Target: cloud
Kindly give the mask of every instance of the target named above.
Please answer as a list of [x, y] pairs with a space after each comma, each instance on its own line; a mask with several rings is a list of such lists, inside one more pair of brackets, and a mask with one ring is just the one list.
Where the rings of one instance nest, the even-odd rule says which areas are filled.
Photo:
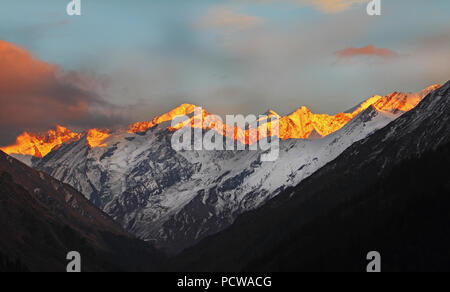
[[[222, 35], [217, 38], [217, 50], [228, 58], [226, 63], [221, 66], [225, 77], [221, 82], [213, 82], [203, 83], [201, 88], [197, 87], [186, 94], [194, 104], [205, 103], [205, 107], [212, 112], [223, 114], [220, 107], [210, 107], [211, 102], [232, 105], [238, 108], [238, 113], [245, 114], [250, 113], [255, 114], [262, 113], [271, 108], [280, 113], [288, 113], [302, 105], [308, 105], [318, 112], [328, 113], [349, 108], [354, 104], [342, 104], [342, 100], [329, 98], [327, 91], [332, 87], [335, 95], [337, 90], [334, 85], [337, 79], [345, 80], [345, 75], [336, 74], [335, 71], [343, 69], [332, 65], [335, 60], [334, 52], [342, 48], [349, 42], [364, 37], [367, 27], [367, 15], [352, 10], [350, 18], [348, 14], [337, 14], [332, 17], [306, 19], [300, 18], [293, 20], [282, 26], [274, 25], [264, 25], [236, 33]], [[343, 88], [342, 96], [348, 95], [348, 87], [347, 94]], [[324, 82], [331, 83], [327, 86], [323, 86]]]
[[368, 1], [362, 0], [295, 0], [301, 4], [312, 6], [319, 10], [320, 11], [327, 13], [335, 13], [345, 11], [358, 4], [362, 4]]
[[[336, 13], [344, 11], [349, 9], [357, 5], [360, 5], [368, 2], [368, 0], [245, 0], [249, 3], [255, 3], [259, 4], [281, 2], [290, 3], [295, 5], [308, 6], [315, 8], [315, 9], [325, 13]], [[233, 0], [237, 2], [242, 0]]]
[[383, 48], [376, 48], [376, 47], [372, 45], [368, 45], [368, 46], [360, 48], [358, 48], [352, 47], [341, 50], [337, 52], [336, 53], [339, 59], [347, 59], [364, 56], [365, 57], [376, 57], [380, 58], [385, 59], [395, 58], [400, 56], [399, 54], [389, 49]]
[[224, 6], [217, 6], [209, 9], [206, 14], [197, 22], [196, 21], [196, 26], [200, 28], [213, 29], [218, 29], [232, 31], [247, 29], [254, 27], [264, 22], [263, 18], [244, 14], [232, 8]]
[[59, 124], [83, 128], [91, 126], [104, 126], [118, 122], [121, 118], [119, 109], [102, 99], [97, 93], [105, 84], [101, 79], [92, 78], [79, 72], [65, 72], [57, 66], [35, 59], [25, 50], [5, 41], [0, 40], [0, 145], [12, 142], [16, 134], [24, 130], [33, 130], [37, 131], [44, 130]]

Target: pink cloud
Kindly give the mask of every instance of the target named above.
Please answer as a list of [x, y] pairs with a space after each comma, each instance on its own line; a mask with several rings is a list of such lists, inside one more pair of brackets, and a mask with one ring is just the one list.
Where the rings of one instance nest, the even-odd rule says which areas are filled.
[[353, 47], [344, 49], [337, 52], [336, 53], [339, 59], [346, 59], [363, 56], [374, 57], [378, 57], [383, 59], [387, 59], [399, 57], [400, 55], [397, 53], [389, 49], [383, 48], [376, 48], [376, 47], [372, 45], [368, 45], [368, 46], [360, 48], [355, 48]]
[[355, 5], [361, 4], [367, 1], [363, 0], [296, 0], [296, 2], [302, 3], [308, 5], [314, 6], [317, 9], [323, 12], [328, 13], [335, 13], [344, 11], [349, 9]]
[[209, 29], [210, 28], [227, 30], [231, 30], [233, 31], [251, 28], [264, 22], [263, 18], [252, 16], [242, 13], [240, 13], [234, 9], [228, 7], [222, 6], [217, 6], [209, 9], [206, 15], [205, 15], [196, 23], [197, 27]]
[[107, 102], [97, 93], [97, 89], [104, 85], [100, 82], [78, 72], [66, 72], [57, 66], [36, 59], [27, 51], [13, 44], [0, 40], [0, 145], [10, 142], [15, 134], [27, 130], [35, 131], [42, 130], [61, 124], [83, 128], [88, 126], [110, 124], [122, 118], [115, 113], [115, 106]]
[[[269, 3], [282, 2], [291, 3], [296, 5], [312, 7], [313, 8], [324, 13], [337, 13], [345, 11], [363, 4], [368, 2], [370, 0], [247, 0], [245, 1], [260, 4]], [[233, 0], [236, 2], [244, 0]]]

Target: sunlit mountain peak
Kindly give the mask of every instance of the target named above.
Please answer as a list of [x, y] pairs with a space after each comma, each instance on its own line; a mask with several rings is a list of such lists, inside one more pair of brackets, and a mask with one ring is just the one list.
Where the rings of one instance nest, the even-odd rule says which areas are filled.
[[[127, 130], [128, 135], [143, 132], [163, 123], [162, 128], [174, 131], [183, 127], [200, 128], [204, 130], [215, 130], [220, 134], [231, 139], [237, 140], [244, 144], [252, 144], [268, 135], [277, 136], [282, 140], [295, 139], [319, 139], [337, 131], [365, 110], [372, 106], [377, 111], [390, 113], [405, 112], [410, 110], [417, 106], [423, 98], [436, 89], [440, 88], [440, 85], [433, 85], [416, 93], [401, 93], [397, 92], [384, 96], [375, 95], [369, 98], [348, 112], [334, 115], [322, 114], [316, 114], [306, 107], [302, 106], [287, 116], [281, 116], [271, 109], [265, 113], [266, 118], [258, 118], [258, 127], [248, 125], [242, 128], [235, 125], [228, 125], [217, 116], [211, 114], [204, 109], [196, 111], [197, 106], [192, 104], [183, 104], [162, 115], [156, 117], [150, 121], [138, 122], [129, 126]], [[59, 125], [44, 133], [37, 134], [26, 132], [18, 136], [15, 144], [0, 149], [8, 154], [14, 154], [29, 155], [37, 157], [43, 157], [56, 147], [66, 142], [79, 140], [83, 135]], [[108, 129], [91, 129], [86, 132], [87, 145], [92, 148], [108, 146], [105, 141], [113, 132]], [[171, 122], [178, 116], [186, 116], [186, 119], [173, 126]], [[271, 132], [269, 127], [271, 123], [278, 123], [279, 131]]]

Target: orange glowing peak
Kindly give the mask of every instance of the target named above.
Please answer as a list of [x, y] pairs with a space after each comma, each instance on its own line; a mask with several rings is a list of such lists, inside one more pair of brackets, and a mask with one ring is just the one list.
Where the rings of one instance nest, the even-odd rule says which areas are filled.
[[280, 119], [280, 139], [289, 139], [308, 138], [314, 131], [322, 136], [326, 136], [340, 129], [351, 120], [368, 108], [372, 106], [379, 111], [387, 111], [392, 112], [401, 111], [405, 112], [410, 110], [417, 106], [424, 97], [433, 91], [441, 87], [440, 85], [433, 85], [419, 92], [406, 94], [394, 92], [390, 95], [384, 97], [376, 95], [366, 100], [355, 110], [351, 113], [340, 113], [336, 115], [314, 114], [306, 107], [302, 107], [293, 113]]
[[277, 117], [279, 118], [280, 116], [279, 114], [272, 110], [268, 110], [264, 115], [266, 115], [268, 118]]
[[101, 142], [105, 141], [104, 140], [110, 136], [109, 131], [110, 130], [104, 129], [105, 130], [95, 129], [90, 129], [87, 134], [87, 145], [88, 145], [92, 148], [101, 147], [105, 147], [108, 145]]
[[[362, 112], [371, 106], [378, 111], [394, 113], [399, 111], [406, 112], [417, 106], [423, 98], [436, 89], [440, 88], [440, 85], [433, 85], [419, 92], [406, 94], [395, 92], [386, 96], [375, 95], [362, 103], [351, 113], [339, 113], [335, 115], [319, 114], [314, 114], [306, 107], [302, 107], [290, 114], [282, 117], [272, 110], [265, 113], [267, 117], [259, 119], [257, 128], [241, 128], [235, 125], [226, 125], [219, 117], [210, 114], [203, 109], [196, 111], [197, 106], [190, 104], [183, 104], [169, 112], [155, 118], [151, 121], [136, 123], [129, 126], [128, 133], [144, 132], [148, 129], [166, 122], [171, 122], [176, 116], [188, 116], [184, 121], [173, 127], [167, 125], [168, 129], [172, 131], [185, 127], [200, 128], [204, 130], [213, 130], [226, 137], [239, 141], [244, 144], [252, 144], [267, 136], [277, 136], [284, 140], [293, 139], [320, 138], [337, 131]], [[71, 131], [61, 126], [56, 126], [56, 128], [41, 134], [37, 134], [26, 132], [17, 137], [15, 144], [0, 149], [8, 154], [14, 154], [31, 155], [37, 157], [44, 157], [52, 150], [64, 143], [79, 140], [83, 135]], [[92, 148], [108, 146], [104, 142], [110, 135], [110, 130], [90, 129], [86, 134], [87, 144]], [[271, 124], [278, 124], [278, 131], [272, 132]]]
[[164, 122], [170, 121], [174, 119], [175, 117], [180, 116], [185, 116], [189, 115], [193, 113], [196, 106], [192, 104], [183, 104], [178, 107], [174, 109], [169, 112], [157, 117], [150, 121], [142, 122], [138, 122], [133, 124], [129, 126], [128, 132], [131, 133], [145, 132], [146, 130]]
[[49, 153], [52, 149], [70, 140], [76, 140], [80, 138], [80, 135], [65, 128], [61, 126], [56, 126], [56, 128], [48, 131], [45, 133], [37, 134], [26, 132], [17, 137], [16, 144], [2, 148], [0, 150], [8, 154], [12, 154], [31, 155], [37, 157], [42, 157]]
[[[319, 114], [312, 113], [308, 108], [303, 106], [294, 112], [286, 116], [282, 117], [272, 110], [265, 113], [267, 117], [258, 119], [259, 124], [258, 128], [254, 128], [242, 129], [236, 126], [224, 124], [221, 120], [202, 109], [201, 113], [194, 113], [195, 105], [184, 104], [168, 113], [156, 118], [149, 122], [137, 123], [130, 126], [129, 131], [131, 133], [141, 132], [164, 122], [171, 121], [174, 117], [182, 115], [190, 117], [184, 121], [173, 127], [169, 127], [169, 130], [173, 131], [183, 127], [201, 128], [205, 130], [212, 129], [225, 136], [245, 144], [251, 144], [268, 135], [278, 135], [282, 140], [293, 139], [301, 139], [323, 137], [337, 131], [362, 112], [371, 106], [380, 111], [408, 111], [415, 107], [428, 93], [440, 87], [440, 85], [433, 85], [422, 91], [414, 94], [404, 94], [394, 93], [384, 97], [377, 95], [371, 97], [363, 102], [351, 113], [339, 113], [335, 115]], [[275, 133], [270, 133], [270, 127], [271, 123], [278, 123], [279, 128], [279, 132]]]
[[441, 87], [441, 85], [433, 85], [419, 92], [415, 93], [411, 93], [407, 94], [395, 92], [390, 95], [384, 97], [379, 99], [374, 105], [375, 108], [380, 111], [388, 111], [392, 112], [399, 111], [405, 111], [403, 112], [409, 111], [417, 106], [423, 98], [433, 91]]
[[313, 114], [307, 107], [302, 107], [293, 113], [280, 119], [279, 128], [280, 126], [279, 134], [281, 139], [304, 139], [309, 137], [313, 132], [318, 134], [321, 136], [326, 136], [340, 129], [354, 117], [353, 114], [341, 113], [333, 116], [324, 114]]
[[266, 120], [270, 120], [279, 119], [281, 116], [279, 114], [272, 110], [268, 110], [265, 114], [261, 115], [264, 117], [258, 119], [258, 122], [261, 123]]

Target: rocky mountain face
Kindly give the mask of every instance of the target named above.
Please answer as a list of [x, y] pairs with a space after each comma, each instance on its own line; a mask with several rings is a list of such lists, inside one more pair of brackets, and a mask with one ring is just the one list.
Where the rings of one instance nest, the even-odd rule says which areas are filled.
[[[59, 145], [41, 159], [34, 159], [33, 166], [74, 187], [123, 226], [127, 230], [140, 238], [154, 243], [171, 252], [177, 252], [232, 224], [238, 215], [258, 207], [284, 190], [296, 185], [335, 158], [354, 143], [374, 133], [402, 115], [439, 86], [434, 86], [415, 94], [404, 94], [394, 93], [385, 97], [375, 96], [359, 105], [349, 113], [343, 113], [335, 116], [315, 115], [304, 107], [283, 118], [272, 112], [280, 121], [280, 135], [284, 133], [279, 148], [279, 158], [274, 162], [261, 161], [262, 151], [175, 151], [171, 145], [172, 131], [167, 128], [174, 116], [181, 113], [190, 114], [195, 121], [194, 108], [187, 105], [146, 123], [139, 123], [123, 130], [88, 133]], [[310, 139], [289, 139], [306, 137]], [[208, 115], [202, 111], [201, 116]]]
[[416, 107], [374, 134], [353, 144], [335, 159], [293, 188], [289, 188], [258, 209], [241, 215], [230, 228], [202, 241], [194, 247], [183, 252], [172, 263], [181, 270], [205, 271], [365, 271], [367, 263], [366, 256], [369, 251], [381, 252], [383, 271], [439, 271], [450, 270], [448, 246], [450, 242], [450, 230], [447, 224], [450, 212], [449, 202], [450, 186], [449, 182], [450, 124], [450, 82], [429, 95]]
[[77, 251], [81, 253], [83, 271], [153, 271], [158, 269], [163, 259], [162, 255], [151, 246], [138, 240], [124, 230], [105, 213], [98, 209], [81, 194], [69, 185], [60, 182], [46, 174], [33, 169], [0, 151], [0, 221], [2, 225], [0, 232], [0, 271], [54, 271], [65, 272], [67, 263], [66, 256], [69, 251]]

